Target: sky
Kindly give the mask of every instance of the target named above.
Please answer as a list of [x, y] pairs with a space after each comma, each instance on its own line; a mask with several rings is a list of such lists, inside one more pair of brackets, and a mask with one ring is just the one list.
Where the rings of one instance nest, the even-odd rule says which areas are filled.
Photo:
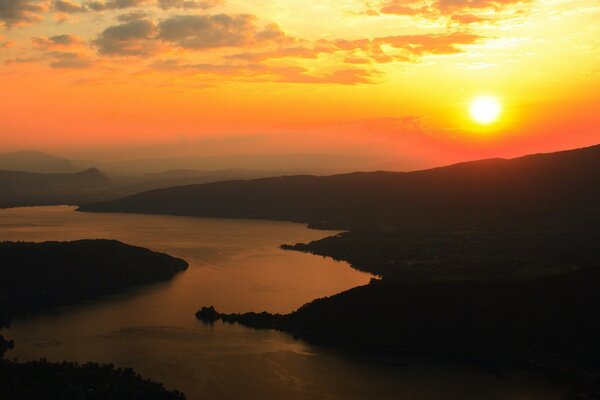
[[[0, 0], [0, 152], [27, 149], [84, 157], [169, 157], [199, 155], [310, 153], [319, 154], [379, 155], [401, 159], [398, 170], [489, 157], [506, 157], [600, 144], [600, 9], [599, 0], [302, 0]], [[502, 107], [496, 121], [481, 125], [469, 115], [470, 104], [479, 96], [492, 96]]]

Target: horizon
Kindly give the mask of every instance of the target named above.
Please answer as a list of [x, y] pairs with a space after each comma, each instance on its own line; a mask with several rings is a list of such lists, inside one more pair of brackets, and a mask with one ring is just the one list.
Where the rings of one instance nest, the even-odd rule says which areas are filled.
[[[347, 162], [353, 160], [358, 160], [359, 167], [354, 168], [355, 164], [350, 164], [344, 167], [334, 164], [334, 166], [313, 165], [309, 163], [293, 164], [276, 164], [270, 167], [258, 168], [250, 168], [238, 165], [241, 159], [246, 163], [252, 163], [262, 157], [272, 158], [276, 160], [280, 157], [297, 157], [301, 160], [307, 157], [331, 157], [331, 154], [319, 153], [308, 154], [298, 153], [270, 154], [248, 154], [204, 155], [173, 157], [105, 159], [101, 158], [84, 160], [80, 159], [70, 159], [57, 154], [51, 154], [37, 150], [18, 150], [5, 153], [0, 153], [0, 157], [13, 155], [32, 154], [55, 157], [71, 162], [81, 172], [96, 168], [102, 172], [123, 174], [133, 167], [129, 174], [141, 173], [150, 175], [177, 171], [213, 172], [238, 171], [276, 172], [296, 174], [315, 174], [328, 175], [343, 174], [355, 172], [415, 172], [452, 166], [459, 164], [497, 159], [502, 160], [512, 160], [531, 156], [561, 153], [596, 147], [600, 146], [600, 142], [586, 146], [512, 155], [507, 157], [489, 157], [452, 161], [442, 164], [421, 165], [411, 169], [394, 168], [393, 166], [400, 165], [395, 159], [380, 157], [391, 168], [377, 168], [381, 165], [374, 160], [380, 158], [376, 155], [366, 155], [360, 156], [345, 154], [335, 155], [339, 161]], [[195, 167], [193, 163], [210, 161], [208, 160], [225, 162], [227, 164], [214, 167]], [[187, 162], [192, 163], [182, 167], [176, 163]], [[159, 164], [152, 165], [153, 161]]]

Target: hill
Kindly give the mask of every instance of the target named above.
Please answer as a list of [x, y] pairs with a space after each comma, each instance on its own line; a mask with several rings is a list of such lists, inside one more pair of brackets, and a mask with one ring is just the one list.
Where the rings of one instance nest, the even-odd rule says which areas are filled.
[[38, 362], [18, 363], [0, 360], [0, 398], [5, 399], [34, 400], [46, 399], [51, 400], [74, 399], [106, 399], [117, 400], [140, 399], [167, 400], [185, 400], [185, 396], [180, 392], [166, 390], [162, 384], [141, 378], [133, 370], [116, 368], [112, 365], [100, 365], [96, 363], [90, 363], [83, 365], [65, 362], [59, 363], [50, 363], [43, 360]]
[[40, 152], [34, 151], [21, 151], [9, 153], [0, 154], [0, 170], [22, 171], [26, 172], [45, 173], [71, 173], [75, 172], [79, 169], [69, 160]]
[[[46, 242], [42, 243], [0, 242], [0, 329], [8, 325], [14, 317], [52, 307], [72, 304], [79, 301], [117, 292], [132, 286], [167, 280], [188, 267], [186, 262], [168, 255], [110, 240], [80, 240], [72, 242]], [[142, 379], [131, 370], [114, 369], [112, 365], [85, 364], [35, 362], [21, 364], [2, 360], [4, 353], [14, 346], [14, 342], [5, 340], [0, 334], [0, 398], [21, 399], [27, 400], [81, 398], [81, 393], [91, 393], [93, 398], [114, 399], [144, 398], [161, 399], [185, 399], [182, 393], [168, 391], [160, 384]]]
[[91, 168], [84, 171], [73, 173], [37, 173], [17, 171], [0, 171], [0, 207], [55, 204], [74, 204], [93, 197], [91, 196], [110, 187], [111, 183], [110, 179], [96, 168]]
[[72, 242], [46, 242], [42, 243], [4, 242], [0, 244], [0, 320], [7, 320], [18, 314], [33, 312], [39, 309], [67, 304], [77, 301], [122, 290], [130, 286], [166, 280], [188, 267], [186, 262], [162, 253], [158, 253], [139, 247], [131, 246], [112, 240], [80, 240]]
[[253, 218], [296, 221], [322, 227], [345, 229], [406, 226], [411, 224], [444, 223], [464, 225], [473, 222], [515, 220], [538, 220], [549, 216], [568, 215], [583, 215], [599, 206], [600, 188], [596, 178], [600, 172], [600, 145], [587, 148], [548, 154], [539, 154], [510, 160], [494, 159], [464, 163], [435, 169], [407, 173], [391, 172], [356, 173], [321, 177], [313, 176], [289, 176], [241, 181], [233, 181], [184, 186], [146, 192], [108, 202], [82, 205], [81, 211], [150, 213], [212, 217]]
[[460, 281], [413, 284], [378, 281], [326, 298], [316, 300], [289, 314], [283, 315], [266, 313], [220, 314], [212, 308], [203, 308], [196, 316], [208, 322], [218, 320], [230, 323], [237, 322], [252, 328], [281, 330], [315, 343], [368, 350], [382, 351], [390, 355], [396, 352], [415, 352], [462, 359], [492, 370], [505, 365], [532, 370], [549, 376], [553, 381], [566, 383], [570, 388], [569, 399], [591, 399], [600, 397], [600, 323], [595, 316], [600, 308], [600, 298], [596, 289], [600, 286], [600, 268], [598, 266], [552, 277], [538, 277], [521, 281], [501, 282]]

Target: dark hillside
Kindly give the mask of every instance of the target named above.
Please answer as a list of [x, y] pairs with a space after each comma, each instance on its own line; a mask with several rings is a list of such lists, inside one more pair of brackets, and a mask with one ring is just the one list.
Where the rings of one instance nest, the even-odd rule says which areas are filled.
[[552, 216], [582, 216], [598, 207], [600, 196], [600, 185], [597, 178], [600, 173], [600, 145], [588, 148], [549, 154], [534, 155], [511, 160], [491, 159], [460, 164], [429, 170], [406, 173], [384, 172], [356, 173], [323, 177], [307, 176], [291, 176], [241, 181], [234, 181], [185, 186], [147, 192], [117, 200], [81, 206], [82, 211], [150, 213], [214, 217], [255, 218], [296, 221], [318, 226], [350, 229], [395, 226], [417, 223], [421, 225], [431, 222], [465, 225], [474, 222], [494, 222], [507, 220], [535, 220]]

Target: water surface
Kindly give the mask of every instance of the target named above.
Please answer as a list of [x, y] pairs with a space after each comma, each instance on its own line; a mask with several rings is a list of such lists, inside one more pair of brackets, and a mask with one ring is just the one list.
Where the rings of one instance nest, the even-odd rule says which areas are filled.
[[189, 269], [168, 282], [142, 287], [74, 306], [56, 309], [15, 321], [5, 335], [15, 340], [16, 348], [7, 355], [24, 361], [45, 357], [52, 361], [95, 361], [133, 368], [145, 377], [161, 381], [168, 387], [183, 390], [189, 399], [392, 399], [428, 400], [441, 399], [560, 399], [558, 388], [523, 372], [503, 371], [508, 378], [462, 363], [420, 358], [382, 359], [312, 346], [280, 332], [255, 330], [223, 323], [208, 325], [195, 320], [194, 313], [203, 305], [213, 305], [222, 312], [266, 311], [289, 312], [309, 301], [367, 283], [371, 276], [352, 269], [348, 264], [317, 256], [278, 249], [280, 244], [315, 240], [336, 233], [306, 229], [303, 225], [281, 222], [119, 214], [76, 213], [70, 206], [0, 209], [0, 240], [46, 241], [91, 238], [115, 239], [184, 258], [190, 265]]

